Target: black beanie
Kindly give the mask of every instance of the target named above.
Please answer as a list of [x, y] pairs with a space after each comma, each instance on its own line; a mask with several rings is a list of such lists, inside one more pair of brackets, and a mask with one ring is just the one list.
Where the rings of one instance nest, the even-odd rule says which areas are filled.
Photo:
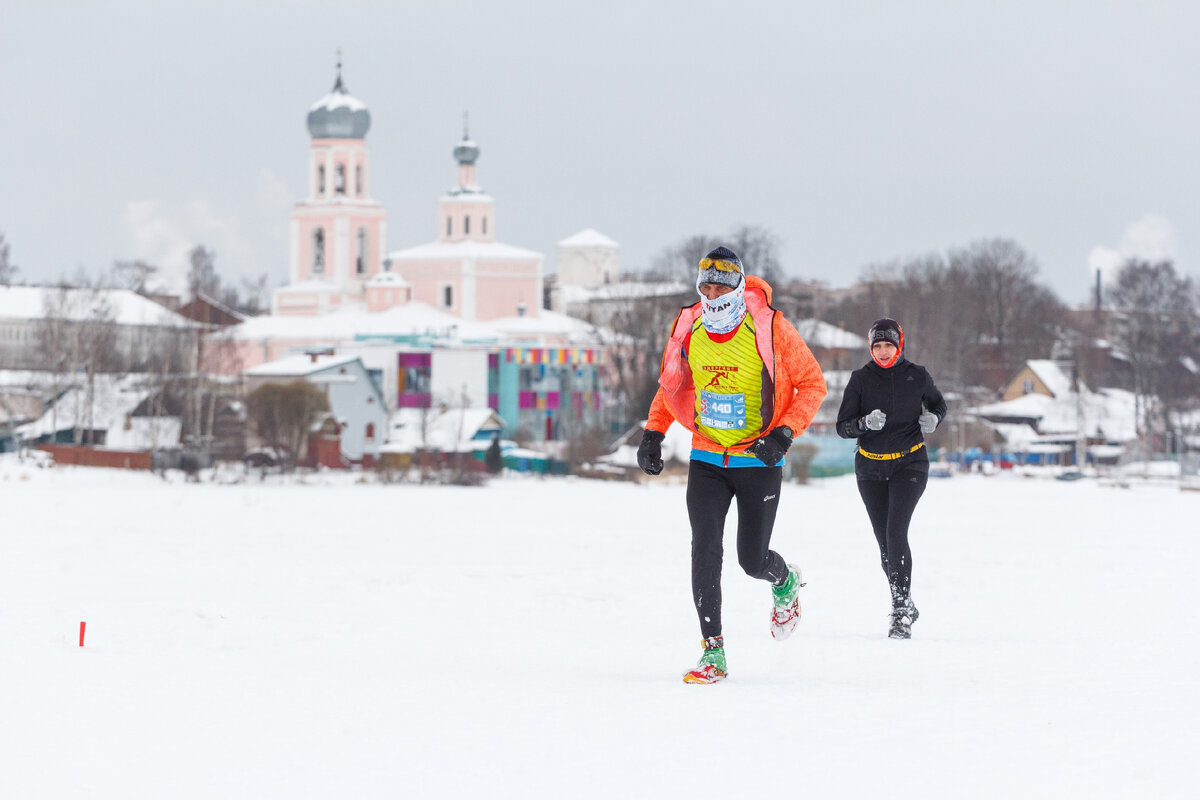
[[903, 341], [901, 328], [898, 322], [889, 318], [882, 318], [874, 322], [869, 330], [868, 339], [869, 348], [878, 342], [885, 341], [890, 342], [900, 349]]

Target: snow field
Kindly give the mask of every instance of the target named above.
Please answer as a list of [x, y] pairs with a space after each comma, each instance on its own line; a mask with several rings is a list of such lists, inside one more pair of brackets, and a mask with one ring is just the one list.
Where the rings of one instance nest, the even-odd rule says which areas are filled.
[[[187, 484], [111, 470], [27, 468], [0, 458], [0, 644], [5, 654], [0, 702], [0, 795], [16, 797], [692, 798], [713, 788], [735, 797], [781, 792], [807, 797], [1192, 797], [1197, 789], [1197, 612], [1192, 592], [1200, 495], [1155, 485], [1124, 489], [1008, 477], [932, 480], [913, 522], [914, 597], [922, 613], [910, 642], [886, 640], [888, 597], [873, 538], [851, 477], [785, 487], [773, 547], [806, 571], [801, 627], [786, 643], [769, 638], [770, 590], [740, 573], [733, 550], [736, 510], [727, 523], [724, 626], [731, 678], [715, 687], [685, 686], [679, 677], [699, 656], [699, 631], [690, 601], [687, 527], [682, 484], [503, 479], [481, 488], [357, 485], [349, 475], [238, 485]], [[87, 645], [77, 647], [78, 621], [88, 620]]]

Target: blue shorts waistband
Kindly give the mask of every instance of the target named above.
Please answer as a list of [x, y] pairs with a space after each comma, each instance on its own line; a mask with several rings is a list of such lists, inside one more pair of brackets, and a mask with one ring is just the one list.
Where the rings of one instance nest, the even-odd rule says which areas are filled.
[[[764, 467], [764, 463], [755, 456], [746, 454], [725, 454], [693, 448], [689, 460], [710, 464], [724, 468], [735, 468]], [[777, 466], [782, 466], [785, 460], [781, 460]]]

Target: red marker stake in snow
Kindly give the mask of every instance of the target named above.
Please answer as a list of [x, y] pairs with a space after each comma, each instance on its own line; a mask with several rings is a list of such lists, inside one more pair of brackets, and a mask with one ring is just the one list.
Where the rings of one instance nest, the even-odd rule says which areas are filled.
[[84, 647], [84, 641], [86, 625], [86, 621], [81, 621], [79, 629], [79, 647]]

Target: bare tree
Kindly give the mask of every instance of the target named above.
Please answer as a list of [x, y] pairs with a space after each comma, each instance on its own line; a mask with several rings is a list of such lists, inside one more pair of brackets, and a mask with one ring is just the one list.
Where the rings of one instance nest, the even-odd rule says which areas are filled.
[[266, 272], [254, 279], [244, 278], [241, 283], [243, 295], [236, 304], [230, 306], [249, 316], [255, 316], [268, 310], [269, 304], [269, 276]]
[[69, 349], [69, 337], [68, 298], [69, 288], [64, 282], [43, 295], [43, 315], [35, 331], [37, 356], [44, 366], [43, 371], [49, 383], [47, 387], [51, 410], [51, 443], [57, 442], [58, 422], [58, 413], [60, 401], [69, 385], [68, 377], [74, 370]]
[[[77, 362], [86, 382], [86, 443], [95, 444], [95, 393], [97, 374], [119, 371], [122, 365], [122, 359], [117, 347], [117, 329], [114, 308], [108, 293], [97, 285], [86, 285], [75, 290], [80, 304], [81, 317], [73, 327]], [[76, 445], [83, 443], [83, 433], [77, 423], [75, 438]]]
[[738, 255], [749, 274], [758, 276], [773, 286], [777, 286], [783, 279], [782, 266], [779, 252], [780, 238], [763, 226], [742, 225], [734, 229], [727, 238], [727, 246]]
[[[1170, 261], [1153, 263], [1130, 258], [1121, 268], [1109, 296], [1119, 318], [1115, 333], [1116, 342], [1131, 366], [1133, 388], [1139, 402], [1139, 427], [1142, 432], [1152, 432], [1157, 420], [1164, 430], [1176, 433], [1176, 413], [1194, 407], [1198, 388], [1194, 366], [1200, 359], [1200, 340], [1197, 333], [1197, 306], [1192, 281], [1176, 272]], [[1152, 405], [1143, 401], [1153, 397], [1162, 405], [1158, 415]]]
[[[97, 374], [121, 370], [122, 360], [117, 345], [117, 329], [114, 308], [106, 292], [82, 274], [75, 279], [80, 285], [72, 287], [64, 281], [45, 295], [43, 317], [37, 328], [37, 351], [51, 379], [51, 393], [55, 400], [51, 419], [57, 433], [57, 403], [67, 388], [76, 387], [73, 441], [82, 445], [85, 430], [90, 444], [94, 423], [95, 386]], [[74, 373], [75, 379], [67, 378]]]
[[8, 286], [13, 285], [20, 270], [17, 266], [10, 261], [10, 245], [6, 241], [3, 233], [0, 233], [0, 286]]
[[189, 270], [187, 276], [187, 289], [188, 295], [192, 300], [202, 295], [212, 298], [219, 298], [221, 287], [221, 281], [215, 270], [215, 252], [202, 245], [196, 245], [189, 254]]
[[646, 277], [695, 282], [698, 262], [707, 253], [719, 246], [725, 246], [734, 251], [741, 260], [748, 274], [759, 276], [774, 286], [782, 277], [778, 237], [766, 228], [761, 226], [743, 225], [735, 228], [726, 236], [715, 236], [708, 234], [693, 235], [663, 250], [654, 258]]
[[258, 436], [272, 446], [287, 448], [286, 458], [289, 469], [293, 469], [306, 444], [312, 426], [319, 414], [329, 411], [328, 397], [322, 389], [304, 380], [298, 380], [286, 384], [270, 383], [262, 385], [247, 396], [247, 413], [250, 420], [254, 423]]
[[973, 242], [965, 248], [951, 250], [949, 258], [951, 266], [963, 270], [969, 291], [967, 300], [976, 324], [977, 361], [982, 372], [993, 377], [992, 384], [1001, 381], [1028, 358], [1049, 353], [1057, 337], [1057, 329], [1061, 316], [1061, 305], [1052, 291], [1036, 282], [1038, 267], [1035, 260], [1015, 242], [1005, 239], [989, 239]]
[[242, 279], [241, 284], [244, 295], [239, 290], [237, 285], [225, 283], [216, 270], [216, 253], [202, 245], [196, 245], [189, 254], [190, 265], [187, 277], [187, 292], [190, 301], [203, 297], [248, 316], [253, 316], [267, 311], [269, 276], [265, 273], [254, 279]]
[[243, 369], [243, 361], [238, 343], [233, 336], [234, 326], [227, 326], [210, 331], [201, 339], [201, 359], [199, 371], [204, 377], [206, 387], [207, 407], [199, 435], [207, 441], [215, 438], [216, 416], [218, 402], [220, 395], [229, 393], [219, 380], [219, 376], [239, 375]]
[[119, 260], [114, 262], [112, 272], [113, 284], [118, 288], [124, 288], [143, 295], [147, 290], [147, 285], [152, 277], [158, 272], [158, 268], [141, 260], [125, 261]]

